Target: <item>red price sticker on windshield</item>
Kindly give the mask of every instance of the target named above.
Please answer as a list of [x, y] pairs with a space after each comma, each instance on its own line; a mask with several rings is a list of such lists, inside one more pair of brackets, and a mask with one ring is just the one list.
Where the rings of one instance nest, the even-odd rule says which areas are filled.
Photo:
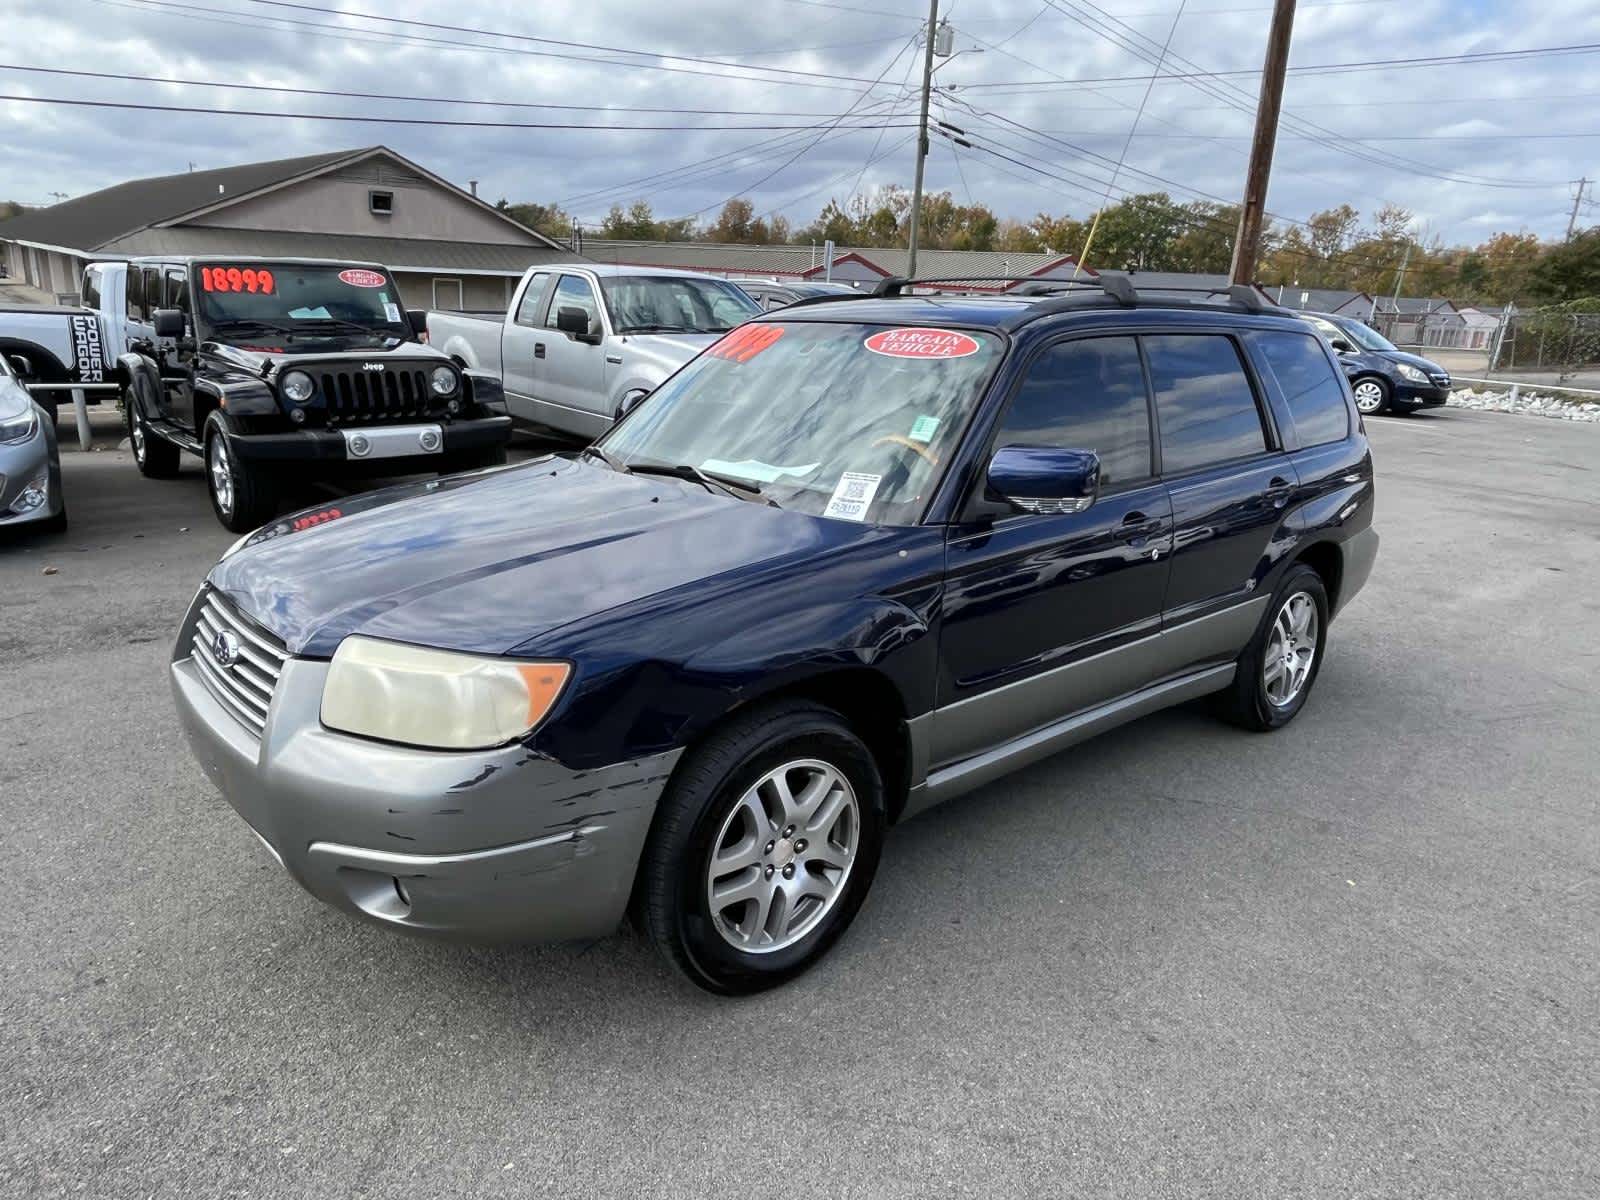
[[735, 329], [710, 347], [706, 352], [710, 356], [726, 359], [739, 363], [748, 362], [780, 340], [785, 332], [781, 325], [750, 324]]
[[907, 327], [884, 330], [867, 338], [864, 343], [866, 349], [874, 353], [890, 357], [909, 359], [938, 360], [967, 357], [980, 351], [981, 345], [976, 339], [956, 331], [932, 328]]
[[365, 269], [348, 269], [340, 272], [338, 278], [343, 282], [349, 285], [362, 288], [380, 288], [386, 286], [387, 280], [383, 274]]
[[272, 294], [276, 285], [272, 271], [263, 268], [207, 266], [201, 268], [201, 290], [208, 292], [238, 292], [258, 294]]

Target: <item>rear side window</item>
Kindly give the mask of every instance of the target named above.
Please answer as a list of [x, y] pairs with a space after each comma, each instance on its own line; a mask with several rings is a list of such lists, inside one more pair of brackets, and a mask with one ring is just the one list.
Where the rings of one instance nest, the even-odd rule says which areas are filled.
[[89, 268], [85, 271], [82, 291], [83, 295], [83, 303], [87, 308], [98, 309], [100, 304], [101, 273], [98, 268]]
[[143, 273], [138, 267], [128, 267], [126, 275], [126, 316], [131, 319], [139, 319], [143, 317], [144, 294]]
[[1151, 438], [1147, 395], [1137, 347], [1133, 337], [1105, 337], [1071, 341], [1050, 346], [1034, 360], [1003, 421], [996, 445], [1030, 445], [1095, 451], [1101, 459], [1101, 486], [1112, 487], [1151, 477]]
[[143, 269], [144, 281], [144, 315], [148, 318], [153, 316], [155, 310], [164, 306], [161, 269], [157, 267], [147, 267]]
[[1144, 341], [1150, 367], [1160, 427], [1164, 474], [1173, 474], [1262, 453], [1268, 446], [1255, 396], [1232, 339], [1219, 335], [1170, 335], [1147, 336]]
[[1302, 445], [1311, 446], [1342, 440], [1349, 434], [1349, 415], [1341, 382], [1331, 366], [1321, 345], [1315, 338], [1303, 334], [1273, 332], [1254, 335], [1255, 339], [1276, 379], [1291, 413]]
[[538, 308], [544, 296], [549, 276], [545, 271], [531, 277], [519, 303], [514, 319], [516, 323], [531, 326], [538, 325]]

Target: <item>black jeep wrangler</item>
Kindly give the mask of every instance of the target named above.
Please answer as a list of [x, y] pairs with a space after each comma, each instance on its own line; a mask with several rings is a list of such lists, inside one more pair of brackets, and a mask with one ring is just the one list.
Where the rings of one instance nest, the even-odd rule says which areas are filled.
[[134, 458], [147, 477], [175, 476], [181, 450], [203, 456], [212, 505], [223, 526], [244, 533], [274, 516], [280, 488], [286, 480], [459, 471], [503, 463], [512, 428], [497, 378], [462, 369], [437, 350], [419, 342], [388, 269], [370, 263], [236, 258], [147, 260], [185, 278], [154, 314], [152, 336], [132, 341], [118, 364], [127, 388], [127, 423]]

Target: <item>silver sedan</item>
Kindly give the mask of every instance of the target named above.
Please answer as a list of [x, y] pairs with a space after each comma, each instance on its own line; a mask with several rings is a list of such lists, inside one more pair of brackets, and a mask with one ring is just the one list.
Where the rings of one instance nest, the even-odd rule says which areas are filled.
[[22, 525], [50, 532], [65, 530], [67, 517], [61, 482], [60, 462], [54, 423], [18, 379], [10, 363], [0, 355], [0, 530]]

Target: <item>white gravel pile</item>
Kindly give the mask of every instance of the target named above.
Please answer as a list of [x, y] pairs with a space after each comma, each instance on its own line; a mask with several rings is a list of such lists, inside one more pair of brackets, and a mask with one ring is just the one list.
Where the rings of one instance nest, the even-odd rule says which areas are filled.
[[1479, 410], [1523, 414], [1575, 421], [1600, 423], [1600, 402], [1563, 399], [1555, 395], [1522, 390], [1513, 403], [1510, 391], [1484, 391], [1469, 388], [1452, 391], [1448, 400], [1448, 405]]

